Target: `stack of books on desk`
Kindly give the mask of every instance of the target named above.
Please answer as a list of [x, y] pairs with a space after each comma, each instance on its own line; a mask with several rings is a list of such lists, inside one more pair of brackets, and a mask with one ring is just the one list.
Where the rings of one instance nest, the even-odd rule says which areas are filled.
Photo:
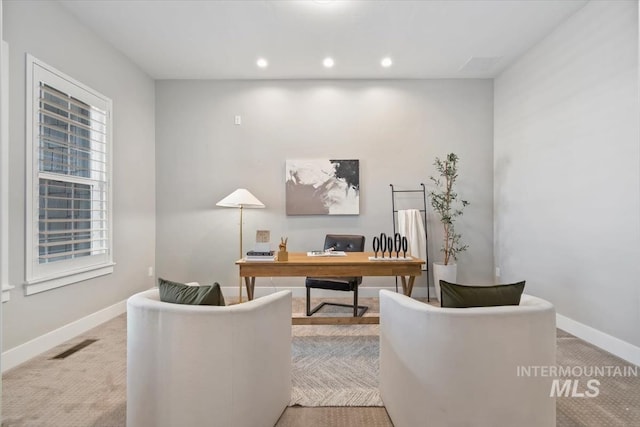
[[247, 251], [245, 259], [248, 261], [275, 261], [275, 251], [268, 251], [264, 252], [258, 251]]
[[328, 250], [323, 250], [321, 251], [317, 250], [315, 251], [311, 251], [307, 252], [307, 256], [314, 257], [331, 257], [342, 256], [346, 256], [346, 252], [342, 251]]

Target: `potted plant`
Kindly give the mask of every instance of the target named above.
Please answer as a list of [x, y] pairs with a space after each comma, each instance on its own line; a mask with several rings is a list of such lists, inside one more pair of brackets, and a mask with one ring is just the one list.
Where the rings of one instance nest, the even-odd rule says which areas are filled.
[[457, 266], [455, 262], [459, 253], [464, 251], [469, 247], [461, 242], [461, 235], [455, 231], [455, 220], [463, 214], [463, 209], [469, 205], [468, 201], [460, 199], [454, 189], [454, 185], [458, 177], [457, 166], [459, 159], [455, 153], [448, 153], [444, 161], [436, 157], [434, 164], [439, 175], [439, 178], [429, 177], [435, 185], [435, 189], [429, 192], [431, 206], [438, 215], [443, 226], [443, 245], [441, 249], [444, 254], [444, 262], [433, 262], [433, 272], [437, 300], [440, 300], [440, 280], [455, 282], [457, 274]]

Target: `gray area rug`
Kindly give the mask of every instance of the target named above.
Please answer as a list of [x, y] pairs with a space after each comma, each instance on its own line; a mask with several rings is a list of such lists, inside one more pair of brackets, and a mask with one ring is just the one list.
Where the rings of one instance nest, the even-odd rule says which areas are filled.
[[327, 406], [383, 406], [378, 390], [378, 369], [379, 337], [376, 335], [346, 336], [294, 336], [292, 344], [292, 361], [293, 361], [291, 406], [297, 405], [310, 407]]

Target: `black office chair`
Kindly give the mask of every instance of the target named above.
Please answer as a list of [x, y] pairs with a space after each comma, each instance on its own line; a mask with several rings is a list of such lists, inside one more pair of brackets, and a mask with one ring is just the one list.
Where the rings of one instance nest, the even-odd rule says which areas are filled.
[[[363, 316], [369, 307], [365, 306], [358, 306], [358, 287], [362, 281], [362, 277], [324, 277], [318, 278], [306, 277], [306, 315], [311, 316], [325, 305], [330, 305], [346, 307], [353, 307], [353, 317]], [[325, 239], [324, 250], [330, 249], [347, 252], [364, 252], [365, 237], [360, 235], [340, 235], [328, 234]], [[321, 303], [311, 310], [310, 307], [310, 291], [312, 288], [333, 290], [340, 291], [354, 291], [354, 301], [353, 305], [324, 302]]]

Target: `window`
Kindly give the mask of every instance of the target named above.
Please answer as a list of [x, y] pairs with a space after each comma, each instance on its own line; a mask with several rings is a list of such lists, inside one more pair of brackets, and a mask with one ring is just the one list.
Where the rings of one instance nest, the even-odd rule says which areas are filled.
[[29, 90], [27, 97], [27, 192], [27, 206], [26, 291], [28, 295], [113, 272], [111, 232], [111, 100], [32, 57], [27, 56], [27, 79]]

